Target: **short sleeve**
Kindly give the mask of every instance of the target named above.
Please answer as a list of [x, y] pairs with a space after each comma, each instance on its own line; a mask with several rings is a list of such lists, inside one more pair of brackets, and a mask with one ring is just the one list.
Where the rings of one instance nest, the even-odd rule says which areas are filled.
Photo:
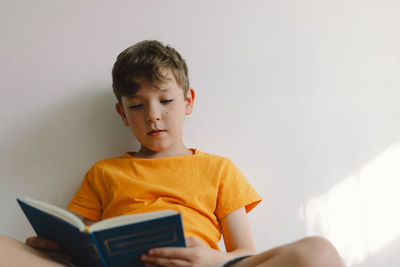
[[231, 160], [227, 159], [223, 163], [218, 192], [216, 214], [219, 219], [223, 218], [230, 213], [240, 208], [245, 207], [247, 213], [251, 211], [262, 200], [260, 196], [251, 185], [247, 180], [239, 169], [235, 166]]
[[102, 212], [101, 206], [101, 202], [96, 191], [95, 186], [93, 182], [95, 169], [91, 168], [87, 173], [84, 178], [79, 189], [75, 194], [70, 202], [67, 207], [70, 210], [84, 217], [94, 221], [100, 221]]

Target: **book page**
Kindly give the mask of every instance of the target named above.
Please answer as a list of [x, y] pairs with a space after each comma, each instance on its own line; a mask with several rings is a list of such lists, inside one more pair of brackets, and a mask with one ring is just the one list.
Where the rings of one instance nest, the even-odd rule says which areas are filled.
[[134, 223], [146, 221], [159, 218], [166, 217], [177, 214], [178, 213], [172, 210], [165, 210], [163, 211], [159, 211], [142, 213], [138, 214], [126, 215], [116, 217], [97, 222], [88, 227], [89, 232], [93, 232], [106, 229], [120, 226]]

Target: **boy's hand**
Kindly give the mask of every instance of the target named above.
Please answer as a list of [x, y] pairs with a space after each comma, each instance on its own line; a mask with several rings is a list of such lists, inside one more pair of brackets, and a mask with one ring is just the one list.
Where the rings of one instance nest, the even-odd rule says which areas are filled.
[[152, 249], [146, 254], [142, 255], [141, 260], [145, 263], [146, 267], [161, 266], [168, 267], [172, 266], [177, 267], [193, 267], [191, 266], [202, 267], [215, 266], [228, 260], [227, 256], [223, 253], [208, 247], [199, 240], [193, 237], [186, 238], [187, 248], [169, 247]]
[[60, 251], [60, 246], [55, 242], [41, 237], [33, 236], [32, 237], [28, 237], [25, 242], [25, 244], [31, 247], [41, 251], [43, 253], [51, 257], [62, 258], [69, 260], [71, 260], [70, 256], [64, 252]]

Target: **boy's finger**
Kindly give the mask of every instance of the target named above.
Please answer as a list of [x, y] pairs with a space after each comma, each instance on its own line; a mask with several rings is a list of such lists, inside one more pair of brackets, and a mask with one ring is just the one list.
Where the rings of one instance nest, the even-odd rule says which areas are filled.
[[[162, 248], [157, 248], [149, 250], [148, 254], [146, 256], [157, 258], [172, 259], [178, 259], [186, 261], [190, 261], [193, 256], [192, 250], [188, 248], [172, 247], [166, 247]], [[155, 263], [159, 264], [158, 262]]]
[[168, 266], [181, 267], [187, 267], [192, 266], [190, 263], [190, 262], [180, 259], [171, 258], [157, 257], [152, 256], [148, 255], [143, 255], [142, 254], [141, 259], [145, 264], [148, 264], [145, 266], [163, 266], [170, 267]]
[[59, 245], [57, 243], [50, 240], [39, 237], [30, 237], [26, 239], [25, 244], [32, 247], [36, 248], [53, 250], [57, 250], [59, 249]]

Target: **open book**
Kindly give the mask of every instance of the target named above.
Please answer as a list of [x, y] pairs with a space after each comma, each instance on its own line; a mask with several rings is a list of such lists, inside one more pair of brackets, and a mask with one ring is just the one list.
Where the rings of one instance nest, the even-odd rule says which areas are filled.
[[108, 219], [95, 223], [90, 226], [86, 226], [78, 216], [70, 212], [47, 203], [29, 198], [16, 199], [31, 224], [37, 235], [57, 242], [68, 254], [70, 254], [79, 266], [144, 266], [139, 257], [151, 248], [158, 247], [172, 246], [185, 247], [185, 242], [181, 218], [180, 214], [170, 210], [120, 216]]

